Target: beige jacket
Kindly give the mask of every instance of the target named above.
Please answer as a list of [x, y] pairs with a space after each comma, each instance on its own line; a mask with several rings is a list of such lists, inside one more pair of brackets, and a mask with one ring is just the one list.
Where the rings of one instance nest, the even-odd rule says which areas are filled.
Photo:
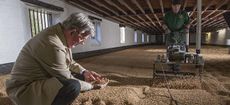
[[[22, 49], [11, 72], [11, 78], [6, 81], [6, 90], [9, 96], [13, 102], [17, 105], [51, 105], [60, 88], [62, 88], [62, 84], [58, 81], [57, 77], [69, 79], [76, 79], [71, 74], [70, 70], [75, 72], [79, 72], [85, 69], [81, 66], [72, 59], [72, 54], [71, 49], [67, 48], [67, 44], [60, 23], [46, 29], [30, 40], [28, 41]], [[81, 85], [81, 90], [84, 90], [84, 85], [91, 85], [87, 83], [79, 80]]]

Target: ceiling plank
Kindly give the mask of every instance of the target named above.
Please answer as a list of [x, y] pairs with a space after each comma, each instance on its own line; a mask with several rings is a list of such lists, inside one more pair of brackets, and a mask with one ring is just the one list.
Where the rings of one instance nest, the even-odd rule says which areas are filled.
[[118, 2], [125, 6], [127, 8], [133, 13], [136, 13], [136, 11], [135, 11], [126, 3], [122, 0], [118, 0]]
[[164, 7], [163, 2], [164, 1], [160, 0], [160, 5], [163, 16], [165, 16]]
[[221, 7], [229, 1], [230, 0], [223, 0], [225, 1], [221, 2], [222, 3], [218, 5], [214, 11], [213, 11], [209, 14], [202, 19], [205, 19], [207, 18], [214, 13]]
[[[146, 30], [138, 26], [138, 24], [132, 25], [134, 24], [127, 24], [127, 22], [123, 20], [119, 19], [121, 18], [113, 17], [109, 17], [111, 18], [105, 17], [106, 18], [110, 20], [112, 20], [110, 19], [114, 20], [119, 23], [122, 22], [123, 22], [124, 25], [127, 25], [132, 27], [136, 27], [142, 30], [146, 31]], [[75, 6], [79, 7], [85, 10], [92, 12], [98, 15], [98, 13], [95, 13], [96, 12], [89, 9], [88, 8], [81, 5], [79, 5], [79, 1], [77, 4], [76, 1], [76, 0], [74, 1], [76, 2], [70, 1], [68, 2]], [[109, 14], [104, 11], [100, 10], [102, 13], [109, 15]], [[98, 10], [94, 7], [93, 6], [94, 10], [96, 10], [96, 11]], [[104, 17], [103, 14], [102, 17]], [[91, 8], [91, 5], [90, 6]]]
[[[215, 0], [212, 0], [211, 3], [209, 3], [201, 13], [201, 17], [205, 11], [206, 12], [208, 8], [212, 5], [213, 5]], [[194, 22], [198, 19], [196, 18], [194, 18], [191, 22], [190, 24], [194, 24], [192, 23]]]
[[115, 7], [119, 10], [124, 14], [127, 15], [127, 12], [125, 11], [121, 8], [119, 8], [121, 7], [117, 5], [110, 0], [104, 0], [104, 2], [106, 2], [111, 5]]
[[202, 25], [205, 26], [206, 24], [207, 22], [207, 24], [210, 23], [219, 16], [223, 16], [221, 15], [227, 11], [223, 11], [218, 14], [208, 19], [208, 20], [203, 22]]
[[201, 13], [202, 14], [206, 11], [207, 11], [208, 8], [213, 5], [216, 0], [212, 0], [211, 3], [209, 3]]
[[212, 24], [223, 19], [224, 18], [219, 18], [221, 19], [215, 19], [211, 22], [208, 23], [202, 26], [205, 27], [210, 26]]
[[182, 11], [183, 10], [184, 12], [186, 5], [187, 7], [188, 0], [185, 0], [183, 7]]
[[[118, 2], [125, 6], [127, 8], [134, 14], [136, 14], [136, 10], [135, 12], [127, 3], [122, 0], [118, 0]], [[150, 28], [146, 27], [146, 25], [142, 23], [140, 23], [142, 22], [134, 18], [137, 22], [138, 21], [141, 25], [145, 27], [149, 30], [152, 30]], [[143, 21], [146, 21], [144, 19], [137, 15], [137, 17]], [[147, 25], [149, 25], [148, 23]], [[150, 26], [151, 26], [151, 25], [150, 24]]]
[[74, 0], [77, 1], [81, 2], [81, 3], [86, 5], [92, 8], [105, 14], [108, 16], [112, 15], [103, 10], [99, 8], [94, 5], [90, 4], [92, 3], [87, 3], [83, 0]]
[[[157, 0], [159, 1], [153, 0], [62, 0], [69, 3], [79, 8], [90, 12], [96, 15], [115, 22], [121, 24], [132, 27], [132, 28], [137, 29], [143, 30], [143, 32], [158, 33], [162, 34], [161, 33], [163, 32], [162, 27], [163, 17], [166, 12], [171, 10], [171, 6], [170, 0]], [[202, 28], [205, 29], [211, 27], [216, 27], [220, 25], [221, 24], [217, 22], [220, 22], [225, 25], [223, 18], [221, 15], [226, 12], [230, 12], [230, 0], [203, 0], [203, 10], [201, 14], [202, 14]], [[181, 10], [185, 10], [185, 11], [189, 12], [191, 26], [191, 30], [195, 29], [197, 19], [196, 18], [197, 7], [196, 6], [196, 0], [182, 0], [184, 1], [182, 7], [181, 5]]]
[[212, 27], [213, 28], [215, 28], [220, 25], [226, 24], [227, 23], [223, 20], [220, 20], [216, 22], [211, 24], [203, 29], [213, 31]]
[[[103, 4], [96, 0], [91, 0], [91, 1], [100, 6], [107, 9], [107, 10], [112, 12], [113, 13], [117, 16], [119, 16], [119, 14], [115, 11], [112, 9], [108, 7], [104, 4]], [[129, 22], [133, 22], [131, 20], [126, 18], [120, 17], [121, 19], [126, 21], [127, 24], [127, 20]], [[136, 24], [134, 24], [138, 26], [140, 25]], [[105, 1], [106, 1], [107, 0], [105, 0]]]
[[[100, 11], [94, 10], [92, 10], [79, 4], [79, 3], [74, 2], [76, 1], [68, 0], [68, 2], [66, 3], [68, 3], [79, 8], [90, 12], [94, 14], [96, 14], [103, 17], [104, 16], [103, 13], [102, 14]], [[97, 13], [99, 12], [100, 12], [100, 13]]]
[[158, 22], [159, 25], [162, 26], [161, 22], [160, 22], [158, 17], [155, 13], [153, 9], [153, 5], [152, 7], [150, 0], [147, 0], [147, 3], [150, 9], [152, 14], [153, 14], [155, 18]]
[[196, 10], [197, 8], [197, 6], [195, 5], [192, 12], [190, 12], [189, 17], [193, 17], [192, 16]]
[[[208, 21], [208, 19], [207, 18], [213, 14], [221, 7], [229, 1], [230, 0], [223, 0], [223, 2], [222, 2], [217, 6], [215, 10], [210, 13], [203, 18], [201, 19], [204, 20]], [[198, 23], [193, 24], [196, 25]], [[203, 26], [203, 23], [202, 24]]]
[[99, 6], [100, 6], [107, 9], [108, 10], [117, 16], [119, 15], [119, 14], [110, 8], [101, 3], [97, 0], [91, 0], [89, 1], [93, 2]]
[[218, 20], [214, 22], [209, 24], [210, 25], [206, 25], [206, 27], [214, 26], [221, 22], [225, 22], [226, 21], [222, 18], [223, 19], [218, 19]]
[[[116, 4], [109, 0], [103, 0], [106, 2], [111, 5], [115, 7], [123, 13], [123, 14], [128, 15], [127, 12], [120, 8], [120, 6], [116, 5]], [[129, 16], [126, 16], [134, 20], [135, 21], [137, 20], [135, 19], [134, 19]], [[109, 16], [112, 17], [114, 16]], [[119, 15], [118, 17], [120, 17]], [[132, 21], [131, 19], [130, 21]]]
[[[145, 18], [146, 16], [148, 20], [150, 20], [153, 25], [153, 28], [156, 30], [160, 31], [161, 33], [161, 31], [153, 21], [148, 15], [145, 15]], [[141, 10], [142, 14], [145, 14], [145, 11], [144, 10], [136, 0], [132, 0], [133, 3]], [[146, 24], [150, 24], [149, 23], [148, 23], [143, 19]], [[152, 25], [150, 25], [150, 26], [151, 26]]]

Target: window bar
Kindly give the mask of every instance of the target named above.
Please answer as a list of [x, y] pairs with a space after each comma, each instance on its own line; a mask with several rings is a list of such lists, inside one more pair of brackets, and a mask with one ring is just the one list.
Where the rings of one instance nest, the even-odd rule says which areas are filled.
[[41, 11], [38, 11], [39, 15], [37, 16], [39, 16], [38, 19], [39, 23], [38, 21], [39, 25], [39, 32], [42, 31], [41, 22]]
[[45, 11], [43, 11], [42, 14], [42, 25], [43, 23], [42, 28], [43, 26], [45, 30], [46, 27], [45, 26], [45, 19], [44, 14], [45, 16]]
[[43, 11], [43, 16], [42, 14], [43, 18], [43, 24], [44, 30], [46, 28], [45, 23], [45, 11]]
[[46, 18], [46, 27], [50, 26], [48, 24], [48, 15], [47, 12], [45, 16], [46, 16], [45, 20]]
[[36, 34], [36, 30], [37, 32], [36, 28], [36, 24], [35, 20], [36, 22], [35, 17], [35, 12], [36, 11], [32, 10], [33, 16], [33, 21], [34, 31], [33, 36], [37, 35]]
[[36, 35], [38, 30], [37, 29], [37, 24], [36, 17], [37, 15], [35, 9], [34, 12], [34, 19], [35, 31], [36, 29], [35, 33]]
[[42, 9], [40, 12], [40, 16], [41, 26], [41, 30], [45, 29], [44, 28], [43, 26], [42, 13]]
[[52, 24], [52, 15], [50, 14], [49, 13], [50, 17], [50, 21], [49, 24], [50, 22], [49, 26], [53, 25]]
[[38, 14], [39, 16], [38, 11], [37, 9], [37, 29], [38, 29], [37, 33], [38, 33], [40, 29], [39, 24], [39, 18]]
[[34, 16], [34, 12], [31, 8], [31, 14], [32, 24], [31, 22], [32, 28], [32, 32], [33, 34], [32, 35], [34, 36], [36, 32], [35, 28], [35, 24], [34, 20], [35, 22]]
[[48, 13], [46, 18], [47, 22], [47, 27], [49, 27], [49, 17]]
[[30, 22], [31, 32], [31, 36], [33, 36], [32, 24], [31, 13], [31, 9], [29, 9], [29, 14]]
[[47, 27], [47, 15], [45, 11], [44, 13], [44, 17], [45, 23], [45, 27]]

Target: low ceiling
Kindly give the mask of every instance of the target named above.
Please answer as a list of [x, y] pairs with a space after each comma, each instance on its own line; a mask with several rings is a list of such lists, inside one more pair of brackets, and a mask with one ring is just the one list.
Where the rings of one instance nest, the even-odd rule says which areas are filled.
[[[162, 19], [164, 14], [171, 9], [171, 0], [65, 0], [66, 2], [75, 6], [82, 9], [101, 16], [107, 19], [117, 22], [117, 23], [131, 27], [135, 29], [141, 30], [150, 34], [162, 34], [164, 31], [162, 27]], [[202, 30], [203, 32], [207, 32], [214, 31], [219, 29], [228, 27], [226, 22], [223, 16], [223, 13], [228, 12], [230, 12], [230, 0], [202, 0]], [[183, 5], [182, 3], [181, 9], [186, 10], [188, 13], [190, 17], [190, 21], [191, 25], [190, 31], [194, 31], [196, 30], [197, 20], [197, 0], [183, 0]]]

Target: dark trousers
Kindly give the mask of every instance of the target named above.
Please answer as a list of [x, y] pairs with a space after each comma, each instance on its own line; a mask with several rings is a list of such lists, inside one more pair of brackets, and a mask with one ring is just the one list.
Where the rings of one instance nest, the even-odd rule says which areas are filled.
[[79, 94], [80, 92], [81, 87], [79, 81], [71, 79], [58, 79], [63, 85], [63, 86], [59, 91], [52, 104], [53, 105], [71, 105], [71, 104]]

